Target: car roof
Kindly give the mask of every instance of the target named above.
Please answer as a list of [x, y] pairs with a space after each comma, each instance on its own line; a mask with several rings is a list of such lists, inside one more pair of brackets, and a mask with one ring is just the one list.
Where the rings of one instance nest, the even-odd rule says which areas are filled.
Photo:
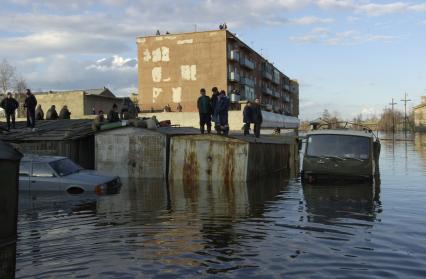
[[315, 135], [335, 135], [354, 136], [359, 136], [363, 137], [374, 138], [374, 134], [370, 132], [362, 130], [362, 131], [355, 130], [337, 129], [320, 129], [322, 130], [317, 130], [311, 131], [306, 134], [306, 136]]
[[65, 159], [68, 157], [60, 156], [52, 156], [44, 155], [28, 154], [24, 154], [24, 156], [21, 161], [32, 161], [45, 163], [49, 163], [55, 161], [62, 160], [60, 159]]

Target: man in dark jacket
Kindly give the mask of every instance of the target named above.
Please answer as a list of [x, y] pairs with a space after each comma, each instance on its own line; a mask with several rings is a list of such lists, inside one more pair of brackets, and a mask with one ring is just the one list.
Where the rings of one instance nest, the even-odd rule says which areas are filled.
[[257, 138], [261, 137], [260, 136], [260, 133], [261, 125], [263, 121], [261, 107], [259, 98], [255, 98], [255, 103], [252, 108], [252, 118], [254, 125], [254, 133]]
[[57, 112], [56, 109], [55, 105], [52, 105], [51, 108], [49, 108], [46, 114], [46, 120], [57, 120], [59, 117]]
[[114, 104], [112, 108], [108, 114], [108, 116], [107, 118], [109, 123], [116, 122], [120, 121], [118, 110], [118, 108], [117, 104]]
[[244, 131], [244, 135], [249, 135], [250, 125], [253, 121], [252, 120], [252, 105], [250, 101], [249, 100], [244, 108], [243, 113]]
[[26, 108], [27, 112], [27, 127], [34, 128], [35, 126], [35, 111], [37, 103], [36, 97], [31, 93], [30, 89], [26, 89], [26, 96], [27, 96], [24, 103], [24, 107]]
[[216, 127], [218, 134], [228, 135], [229, 131], [228, 117], [228, 113], [230, 104], [230, 100], [223, 89], [220, 93], [218, 100], [215, 107], [216, 125]]
[[8, 130], [10, 130], [11, 126], [10, 120], [12, 119], [12, 128], [15, 129], [15, 110], [19, 107], [19, 103], [13, 98], [11, 92], [7, 92], [7, 97], [1, 101], [0, 105], [5, 111], [7, 122]]
[[71, 112], [69, 111], [67, 106], [65, 104], [60, 111], [59, 115], [59, 119], [70, 119]]
[[[217, 87], [213, 87], [212, 90], [211, 104], [212, 110], [212, 117], [211, 115], [212, 122], [216, 123], [216, 118], [215, 111], [214, 111], [216, 107], [217, 102], [219, 97], [219, 92]], [[215, 124], [215, 130], [218, 131], [218, 128]]]
[[211, 102], [210, 97], [206, 96], [206, 91], [203, 87], [200, 90], [200, 96], [197, 101], [197, 105], [199, 113], [200, 125], [200, 131], [203, 135], [204, 133], [204, 127], [206, 124], [207, 128], [207, 133], [211, 133]]

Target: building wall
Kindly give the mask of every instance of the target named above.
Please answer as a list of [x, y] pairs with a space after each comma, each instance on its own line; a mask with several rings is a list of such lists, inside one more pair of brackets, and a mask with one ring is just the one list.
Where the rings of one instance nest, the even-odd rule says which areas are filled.
[[99, 110], [103, 110], [106, 115], [110, 110], [111, 110], [113, 105], [117, 104], [119, 111], [121, 111], [122, 105], [122, 99], [118, 98], [114, 98], [98, 96], [94, 95], [85, 95], [84, 98], [84, 114], [87, 115], [92, 115], [93, 107], [97, 113]]
[[96, 134], [95, 139], [95, 160], [96, 170], [105, 172], [125, 178], [166, 178], [167, 163], [166, 158], [167, 149], [166, 144], [166, 135], [145, 129], [128, 127], [126, 128], [107, 131]]
[[138, 50], [138, 68], [139, 90], [138, 101], [142, 110], [161, 109], [168, 104], [174, 109], [179, 102], [182, 106], [184, 111], [197, 111], [196, 101], [199, 95], [200, 88], [205, 88], [210, 96], [211, 88], [215, 86], [226, 91], [227, 85], [226, 42], [226, 30], [220, 30], [211, 32], [200, 32], [138, 38], [137, 42]]
[[65, 93], [61, 93], [55, 92], [51, 93], [35, 94], [36, 99], [38, 104], [40, 104], [44, 112], [45, 116], [48, 109], [54, 104], [59, 115], [60, 109], [66, 104], [71, 113], [71, 118], [79, 118], [79, 116], [84, 115], [84, 95], [83, 91], [76, 91], [74, 92]]
[[423, 107], [418, 107], [414, 109], [414, 118], [415, 130], [418, 131], [426, 131], [426, 106], [421, 106]]

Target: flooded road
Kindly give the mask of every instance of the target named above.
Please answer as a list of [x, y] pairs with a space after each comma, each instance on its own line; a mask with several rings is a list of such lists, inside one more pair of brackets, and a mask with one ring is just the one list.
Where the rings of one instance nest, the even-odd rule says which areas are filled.
[[133, 181], [124, 186], [120, 194], [98, 198], [90, 195], [76, 196], [43, 194], [21, 195], [16, 258], [16, 278], [92, 277], [111, 278], [221, 278], [225, 277], [258, 278], [337, 278], [341, 277], [372, 278], [421, 278], [426, 274], [426, 134], [416, 134], [415, 141], [394, 143], [383, 140], [380, 164], [381, 177], [376, 185], [359, 185], [303, 187], [297, 178], [278, 177], [259, 182], [228, 187], [220, 185], [170, 183], [169, 188], [161, 181]]

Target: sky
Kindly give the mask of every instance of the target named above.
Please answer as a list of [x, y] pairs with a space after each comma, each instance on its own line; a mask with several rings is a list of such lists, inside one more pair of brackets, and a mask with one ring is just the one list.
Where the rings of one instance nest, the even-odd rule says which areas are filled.
[[409, 108], [420, 103], [420, 96], [426, 95], [426, 1], [332, 0], [120, 0], [77, 0], [71, 1], [43, 0], [0, 0], [0, 59], [7, 59], [25, 79], [32, 91], [99, 88], [105, 86], [118, 95], [125, 96], [137, 91], [137, 68], [136, 37], [152, 35], [157, 31], [174, 33], [217, 29], [219, 24], [226, 22], [229, 30], [264, 56], [290, 78], [298, 80], [300, 84], [300, 118], [304, 120], [316, 118], [326, 109], [345, 119], [351, 119], [360, 114], [365, 118], [382, 112], [394, 98], [397, 103], [396, 108], [403, 111], [403, 99], [405, 92], [412, 101], [407, 104]]

